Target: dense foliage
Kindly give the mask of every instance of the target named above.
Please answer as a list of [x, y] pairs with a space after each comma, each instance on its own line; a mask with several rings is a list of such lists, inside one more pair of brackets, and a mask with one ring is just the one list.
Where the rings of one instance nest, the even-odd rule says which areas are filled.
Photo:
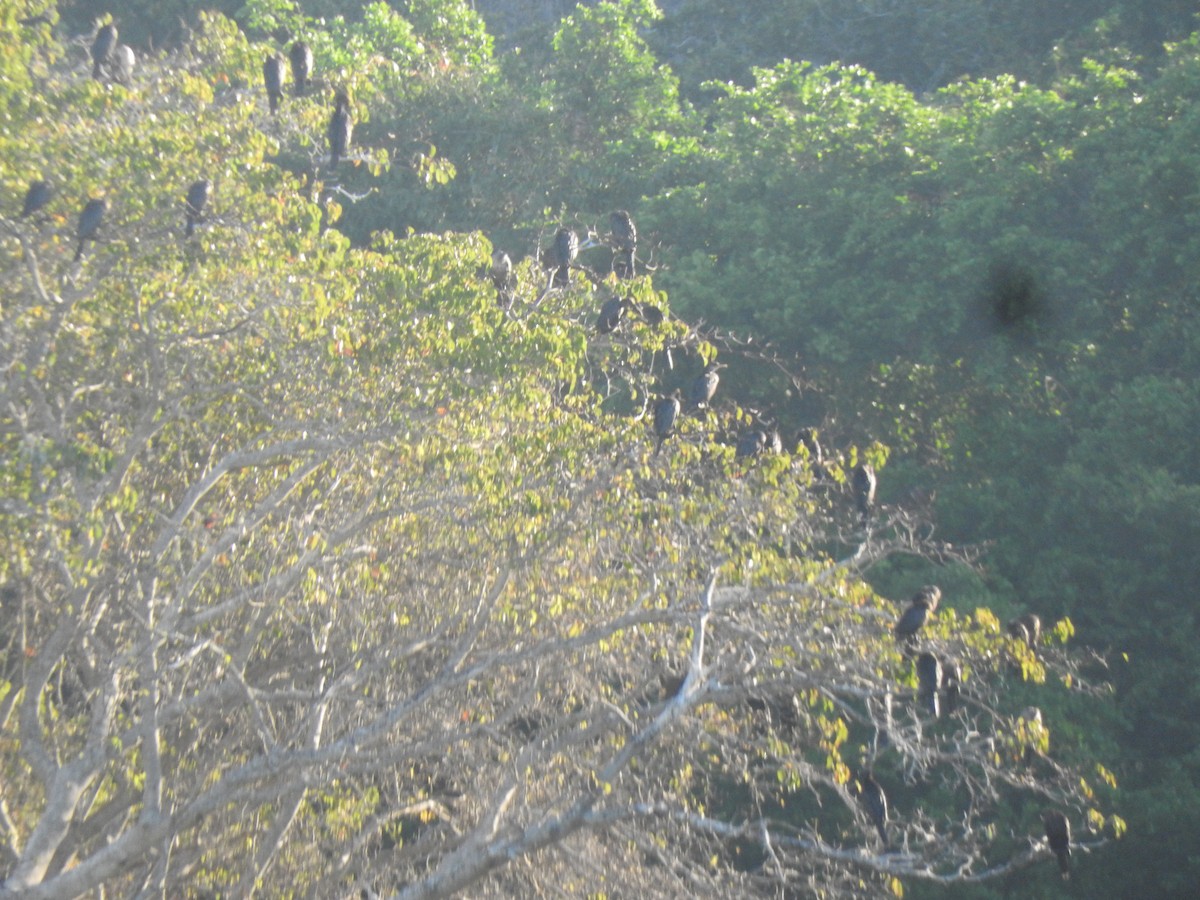
[[[6, 424], [6, 532], [6, 583], [33, 584], [45, 549], [72, 574], [99, 564], [143, 572], [142, 541], [165, 568], [151, 597], [188, 596], [187, 610], [239, 590], [254, 603], [304, 597], [297, 613], [251, 626], [234, 614], [210, 636], [246, 629], [245, 664], [263, 654], [265, 633], [285, 645], [321, 634], [360, 661], [383, 646], [368, 622], [401, 623], [401, 635], [466, 627], [465, 611], [498, 581], [496, 649], [535, 623], [569, 630], [584, 610], [610, 622], [657, 578], [700, 597], [712, 560], [738, 583], [752, 559], [758, 588], [822, 577], [806, 565], [847, 551], [825, 518], [832, 509], [771, 460], [752, 494], [728, 475], [736, 433], [752, 419], [817, 428], [843, 468], [871, 445], [886, 507], [934, 514], [940, 541], [988, 547], [978, 569], [939, 569], [953, 628], [941, 635], [986, 670], [988, 624], [1028, 610], [1074, 623], [1080, 642], [1104, 654], [1117, 703], [1010, 682], [1005, 712], [1036, 702], [1051, 724], [1056, 759], [1115, 763], [1127, 839], [1081, 859], [1068, 886], [1049, 872], [1019, 875], [1022, 895], [1137, 896], [1150, 870], [1161, 895], [1185, 895], [1200, 879], [1196, 856], [1200, 694], [1185, 676], [1200, 667], [1187, 586], [1195, 582], [1200, 490], [1189, 456], [1199, 432], [1196, 206], [1200, 193], [1200, 36], [1189, 36], [1191, 4], [1071, 2], [1050, 16], [1025, 3], [773, 3], [767, 13], [696, 0], [660, 11], [648, 0], [581, 5], [551, 28], [491, 35], [471, 3], [443, 0], [367, 4], [182, 2], [162, 40], [184, 49], [156, 57], [136, 2], [122, 3], [122, 32], [146, 59], [145, 75], [130, 90], [87, 80], [85, 32], [102, 4], [5, 3], [0, 97], [10, 114], [1, 155], [5, 210], [16, 210], [29, 179], [47, 175], [61, 190], [36, 234], [8, 231], [4, 346], [50, 415]], [[544, 278], [535, 261], [562, 220], [601, 242], [610, 209], [633, 210], [649, 277], [636, 283], [637, 296], [716, 329], [655, 331], [637, 320], [602, 350], [585, 333], [609, 285], [548, 296], [538, 315], [504, 317], [476, 274], [494, 243], [517, 259], [523, 304], [533, 304]], [[712, 420], [688, 419], [665, 474], [634, 416], [719, 349], [730, 362]], [[300, 36], [314, 47], [322, 90], [267, 118], [260, 87], [262, 56]], [[113, 227], [63, 288], [30, 285], [70, 240], [83, 197], [107, 192]], [[321, 173], [329, 86], [349, 87], [356, 105], [358, 165]], [[483, 707], [458, 695], [440, 714], [486, 732], [520, 704], [498, 686], [521, 684], [520, 665], [506, 658]], [[182, 191], [201, 172], [217, 182], [212, 220], [191, 246], [177, 241]], [[882, 558], [865, 574], [881, 593], [899, 597], [930, 576], [928, 569]], [[604, 637], [586, 651], [611, 686], [633, 684], [632, 650]], [[1026, 839], [1035, 807], [1008, 797], [990, 812], [994, 832]], [[560, 709], [583, 718], [623, 697], [555, 684]], [[397, 671], [370, 684], [382, 707], [415, 688]], [[749, 539], [784, 527], [806, 552], [780, 554]], [[675, 631], [638, 648], [665, 660], [688, 655]], [[706, 773], [724, 792], [757, 791], [755, 777]], [[603, 275], [609, 250], [586, 245], [579, 262]], [[948, 816], [958, 800], [931, 788], [926, 809]], [[390, 785], [394, 805], [423, 803], [409, 782]], [[230, 459], [219, 497], [196, 485]], [[375, 786], [354, 814], [370, 818], [386, 791]], [[354, 538], [334, 553], [319, 550], [340, 528]], [[297, 820], [317, 829], [315, 807], [295, 801]], [[157, 615], [143, 585], [134, 617]], [[234, 884], [208, 861], [200, 865], [215, 886]], [[658, 377], [670, 345], [681, 370]], [[595, 540], [559, 531], [589, 521]], [[37, 650], [24, 636], [6, 652]], [[47, 517], [31, 529], [28, 504]]]

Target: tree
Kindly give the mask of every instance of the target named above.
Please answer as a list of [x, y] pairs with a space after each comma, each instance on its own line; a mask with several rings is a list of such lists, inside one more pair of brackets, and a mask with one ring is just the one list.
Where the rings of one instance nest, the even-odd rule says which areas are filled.
[[[746, 471], [703, 419], [684, 417], [658, 457], [646, 418], [663, 340], [694, 349], [700, 338], [678, 319], [588, 344], [593, 292], [578, 287], [535, 309], [533, 279], [522, 277], [512, 312], [496, 309], [490, 286], [476, 275], [493, 250], [478, 233], [378, 238], [358, 249], [336, 231], [344, 189], [277, 166], [319, 125], [320, 109], [268, 116], [256, 83], [266, 48], [250, 46], [225, 19], [207, 18], [192, 47], [150, 69], [132, 90], [51, 78], [40, 103], [78, 115], [28, 117], [0, 138], [0, 158], [58, 164], [63, 184], [113, 190], [112, 229], [76, 268], [57, 233], [5, 219], [0, 325], [5, 377], [0, 417], [0, 612], [5, 626], [0, 689], [0, 897], [273, 892], [272, 885], [420, 896], [532, 892], [546, 881], [576, 891], [750, 893], [815, 882], [833, 889], [906, 877], [943, 884], [994, 876], [1048, 855], [1036, 823], [1008, 803], [1023, 796], [1065, 810], [1088, 845], [1083, 823], [1106, 824], [1081, 770], [1057, 763], [1034, 779], [1000, 750], [1019, 728], [1009, 689], [1053, 674], [1080, 685], [1079, 662], [1056, 646], [1017, 647], [985, 609], [961, 618], [944, 604], [922, 638], [963, 663], [963, 713], [931, 722], [917, 709], [913, 668], [889, 634], [897, 609], [862, 580], [872, 566], [904, 554], [946, 563], [961, 557], [900, 512], [887, 515], [862, 539], [833, 465], [824, 484], [785, 454], [765, 456]], [[867, 760], [888, 794], [895, 854], [869, 844], [849, 769]], [[178, 197], [199, 170], [216, 183], [205, 229], [178, 241]], [[628, 411], [611, 413], [599, 384], [618, 385]], [[712, 413], [720, 434], [733, 434], [740, 412]], [[631, 287], [637, 302], [664, 301], [646, 280]], [[1055, 642], [1069, 635], [1066, 621], [1046, 630]]]

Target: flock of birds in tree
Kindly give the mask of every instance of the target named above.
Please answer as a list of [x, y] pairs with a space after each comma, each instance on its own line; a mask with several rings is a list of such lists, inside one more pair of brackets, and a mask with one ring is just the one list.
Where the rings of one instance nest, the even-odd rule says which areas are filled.
[[[926, 649], [916, 656], [914, 667], [917, 679], [916, 699], [918, 708], [934, 720], [951, 715], [959, 709], [963, 699], [961, 667], [957, 660], [940, 658]], [[915, 592], [893, 627], [895, 638], [904, 645], [906, 655], [910, 655], [922, 630], [938, 608], [943, 594], [939, 586], [925, 585]], [[878, 833], [885, 849], [890, 845], [887, 833], [888, 800], [882, 787], [868, 767], [855, 775], [854, 789], [865, 812]], [[1041, 814], [1048, 846], [1057, 859], [1062, 877], [1068, 879], [1070, 871], [1070, 822], [1062, 811], [1051, 808]], [[1036, 736], [1044, 732], [1042, 713], [1036, 706], [1024, 708], [1019, 717], [1024, 744], [1023, 763], [1031, 766], [1040, 752], [1036, 745]], [[1007, 626], [1008, 636], [1034, 653], [1040, 642], [1042, 626], [1040, 617], [1031, 612], [1010, 620]]]
[[[925, 650], [916, 656], [917, 706], [934, 720], [955, 713], [962, 701], [962, 673], [959, 663]], [[684, 409], [706, 410], [715, 396], [725, 364], [714, 360], [690, 383], [686, 393], [678, 389], [654, 402], [651, 423], [656, 440], [655, 456], [674, 431]], [[305, 42], [297, 40], [289, 48], [287, 62], [276, 52], [264, 61], [263, 76], [270, 114], [275, 115], [284, 96], [285, 68], [291, 68], [293, 95], [302, 97], [312, 85], [313, 52]], [[117, 26], [109, 22], [98, 29], [91, 47], [92, 77], [130, 84], [136, 59], [131, 47], [119, 43]], [[606, 243], [613, 249], [612, 271], [620, 281], [636, 275], [637, 228], [629, 212], [620, 209], [610, 214], [610, 235]], [[937, 609], [943, 594], [938, 586], [928, 584], [917, 591], [893, 627], [895, 637], [909, 650]], [[886, 849], [889, 800], [869, 768], [855, 774], [853, 788]], [[350, 153], [353, 127], [349, 96], [338, 88], [327, 130], [331, 170]], [[603, 303], [595, 324], [597, 334], [610, 334], [618, 328], [629, 310], [634, 310], [652, 327], [664, 321], [662, 310], [629, 297], [614, 297]], [[579, 236], [564, 226], [556, 231], [550, 252], [551, 287], [567, 288], [580, 250]], [[1048, 810], [1041, 814], [1048, 846], [1056, 857], [1064, 879], [1069, 876], [1071, 835], [1069, 819], [1059, 810]], [[861, 524], [868, 526], [875, 507], [877, 480], [872, 465], [863, 462], [851, 469], [849, 482]], [[496, 291], [496, 305], [507, 312], [516, 297], [517, 282], [510, 256], [496, 249], [487, 273]], [[778, 430], [760, 425], [743, 433], [736, 442], [736, 458], [743, 459], [784, 450]], [[76, 261], [82, 260], [87, 242], [96, 240], [109, 205], [103, 196], [88, 199], [78, 219]], [[191, 237], [212, 197], [213, 184], [207, 178], [192, 183], [185, 196], [185, 235]], [[1027, 613], [1008, 623], [1008, 635], [1033, 651], [1042, 636], [1039, 616]], [[47, 181], [38, 179], [29, 184], [20, 218], [32, 217], [49, 203], [54, 193]], [[801, 430], [797, 441], [806, 448], [814, 472], [824, 472], [824, 459], [815, 428]], [[1031, 706], [1020, 714], [1026, 728], [1042, 728], [1041, 711]], [[1029, 763], [1038, 752], [1027, 743], [1024, 760]]]
[[[98, 80], [108, 79], [128, 87], [132, 82], [136, 59], [133, 49], [119, 42], [119, 33], [115, 24], [110, 22], [99, 27], [91, 45], [92, 77]], [[340, 88], [335, 91], [334, 107], [326, 132], [331, 170], [349, 155], [354, 125], [348, 92]], [[88, 198], [80, 214], [76, 230], [77, 248], [74, 258], [76, 262], [83, 259], [87, 242], [96, 240], [101, 230], [108, 207], [108, 200], [104, 196]], [[185, 236], [192, 237], [197, 224], [202, 221], [213, 190], [210, 179], [199, 179], [190, 186], [185, 197]], [[299, 39], [290, 46], [288, 54], [295, 96], [303, 96], [310, 86], [314, 59], [312, 49]], [[263, 74], [270, 112], [275, 114], [283, 97], [285, 66], [284, 58], [276, 52], [264, 62]], [[28, 186], [20, 218], [27, 218], [41, 211], [53, 198], [53, 186], [45, 179], [36, 179]]]

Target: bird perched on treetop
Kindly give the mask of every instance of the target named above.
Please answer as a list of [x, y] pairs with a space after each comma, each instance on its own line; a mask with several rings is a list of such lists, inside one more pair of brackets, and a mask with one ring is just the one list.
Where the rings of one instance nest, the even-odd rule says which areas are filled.
[[688, 397], [690, 404], [698, 409], [707, 407], [715, 393], [720, 380], [719, 369], [724, 368], [725, 364], [714, 360], [707, 365], [702, 373], [697, 376], [690, 385]]
[[42, 209], [49, 201], [52, 195], [52, 188], [46, 180], [34, 180], [30, 185], [26, 193], [20, 217], [25, 218]]
[[637, 237], [636, 227], [629, 213], [624, 210], [618, 210], [610, 214], [610, 223], [615, 247], [619, 250], [631, 250], [636, 247]]
[[560, 227], [555, 236], [554, 241], [555, 260], [557, 267], [554, 279], [554, 286], [564, 287], [570, 284], [570, 267], [578, 254], [579, 240], [574, 231], [565, 227]]
[[938, 692], [941, 686], [942, 678], [942, 668], [940, 662], [934, 654], [925, 651], [917, 658], [916, 667], [918, 682], [918, 698], [925, 709], [936, 719], [939, 715], [939, 699]]
[[634, 303], [630, 298], [622, 298], [612, 297], [603, 304], [597, 318], [596, 327], [597, 334], [607, 334], [615, 331], [624, 317], [626, 309]]
[[868, 463], [861, 463], [852, 470], [851, 480], [857, 508], [864, 525], [868, 521], [874, 507], [876, 486], [876, 477], [873, 467]]
[[111, 54], [110, 64], [113, 80], [127, 87], [131, 85], [136, 64], [136, 56], [132, 48], [124, 44], [119, 44]]
[[506, 310], [510, 308], [515, 296], [514, 288], [515, 282], [511, 260], [507, 253], [501, 250], [495, 250], [492, 255], [491, 264], [488, 274], [496, 290], [496, 302], [500, 308]]
[[612, 268], [618, 279], [632, 278], [635, 273], [635, 260], [637, 236], [636, 228], [630, 214], [624, 210], [619, 210], [610, 214], [610, 223], [614, 248]]
[[944, 711], [948, 716], [957, 710], [961, 695], [962, 672], [960, 664], [953, 660], [948, 660], [943, 667], [942, 682], [945, 700]]
[[1042, 819], [1049, 847], [1057, 858], [1062, 878], [1065, 880], [1069, 878], [1070, 870], [1070, 844], [1071, 838], [1069, 821], [1061, 811], [1055, 810], [1047, 810], [1042, 813]]
[[275, 115], [279, 102], [283, 98], [284, 60], [280, 54], [274, 53], [265, 60], [263, 67], [263, 73], [265, 88], [268, 95], [270, 113]]
[[941, 592], [937, 586], [929, 585], [923, 587], [911, 598], [909, 607], [905, 611], [895, 625], [894, 629], [897, 639], [911, 640], [925, 623], [931, 613], [935, 611], [940, 600]]
[[660, 399], [655, 404], [653, 410], [653, 428], [658, 440], [655, 452], [656, 457], [661, 448], [663, 443], [672, 432], [680, 412], [681, 406], [679, 398], [679, 391], [675, 390], [671, 395]]
[[888, 819], [888, 811], [886, 794], [870, 772], [860, 772], [856, 778], [856, 791], [864, 808], [875, 827], [885, 847], [888, 845], [886, 826]]
[[295, 96], [302, 96], [307, 89], [313, 66], [313, 53], [308, 44], [300, 39], [293, 43], [288, 52], [293, 80], [293, 87]]
[[339, 89], [335, 95], [335, 109], [328, 124], [327, 131], [331, 157], [330, 168], [336, 170], [339, 160], [348, 154], [352, 137], [353, 124], [349, 107], [349, 98], [344, 90]]
[[1035, 614], [1029, 613], [1014, 619], [1008, 623], [1007, 630], [1012, 637], [1032, 648], [1038, 643], [1041, 633], [1041, 619]]
[[735, 458], [739, 459], [750, 458], [765, 452], [767, 441], [767, 436], [764, 430], [756, 427], [742, 433], [739, 437], [736, 445]]
[[104, 215], [107, 209], [107, 200], [103, 198], [93, 198], [88, 201], [80, 215], [77, 228], [77, 235], [79, 244], [74, 260], [78, 261], [83, 257], [85, 240], [94, 239], [102, 223]]
[[98, 79], [102, 77], [103, 68], [109, 64], [112, 53], [116, 47], [118, 36], [118, 31], [114, 23], [109, 22], [98, 30], [91, 47], [91, 56], [93, 63], [93, 78]]
[[195, 181], [189, 188], [186, 197], [185, 205], [186, 209], [186, 236], [193, 236], [195, 223], [201, 219], [212, 189], [212, 182], [207, 179]]

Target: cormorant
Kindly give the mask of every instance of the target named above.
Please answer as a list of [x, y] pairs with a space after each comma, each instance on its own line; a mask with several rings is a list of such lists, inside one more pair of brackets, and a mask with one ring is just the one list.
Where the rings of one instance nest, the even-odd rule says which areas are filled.
[[767, 435], [761, 428], [753, 428], [741, 434], [736, 445], [735, 458], [741, 459], [754, 457], [764, 452], [767, 444]]
[[612, 269], [618, 279], [632, 278], [635, 274], [635, 261], [637, 234], [635, 225], [629, 213], [623, 209], [610, 214], [610, 222], [614, 246]]
[[655, 455], [660, 451], [664, 441], [672, 432], [681, 408], [678, 389], [669, 396], [659, 399], [655, 404], [653, 410], [653, 428], [658, 440]]
[[186, 197], [186, 236], [190, 237], [194, 232], [194, 227], [197, 221], [201, 220], [212, 189], [212, 183], [207, 179], [202, 179], [192, 184], [188, 190]]
[[888, 820], [887, 799], [882, 787], [876, 782], [871, 772], [860, 772], [857, 777], [857, 793], [864, 808], [875, 827], [885, 847], [888, 845], [886, 826]]
[[342, 90], [338, 90], [335, 96], [335, 109], [332, 115], [327, 128], [327, 134], [330, 147], [331, 158], [330, 169], [336, 169], [339, 160], [348, 154], [352, 137], [353, 123], [349, 108], [349, 96]]
[[496, 297], [497, 305], [502, 309], [506, 310], [510, 308], [514, 299], [512, 263], [507, 253], [501, 250], [493, 251], [489, 276], [496, 290]]
[[763, 448], [765, 452], [769, 452], [776, 455], [782, 454], [783, 450], [783, 441], [777, 429], [773, 427], [769, 430], [764, 432], [764, 437]]
[[554, 285], [560, 287], [568, 286], [570, 282], [570, 267], [578, 254], [579, 240], [574, 231], [562, 226], [557, 232], [554, 239], [555, 260], [558, 268], [554, 277]]
[[113, 51], [110, 59], [113, 80], [127, 87], [132, 84], [133, 72], [136, 65], [136, 56], [133, 50], [128, 45], [120, 44]]
[[630, 214], [624, 210], [618, 210], [610, 214], [610, 223], [615, 245], [618, 250], [632, 250], [636, 248], [637, 235], [636, 228]]
[[290, 48], [288, 53], [292, 72], [294, 96], [302, 96], [307, 89], [313, 66], [313, 54], [311, 49], [303, 40], [297, 40]]
[[1061, 874], [1064, 880], [1069, 878], [1070, 868], [1070, 842], [1071, 838], [1069, 821], [1061, 811], [1055, 810], [1047, 810], [1042, 813], [1042, 818], [1049, 847], [1057, 858]]
[[103, 198], [93, 198], [88, 201], [80, 215], [77, 230], [77, 235], [79, 242], [78, 248], [73, 260], [78, 261], [83, 257], [85, 241], [94, 238], [102, 223], [107, 207], [107, 201]]
[[93, 78], [102, 79], [103, 68], [108, 65], [113, 52], [116, 47], [118, 35], [116, 25], [110, 22], [99, 29], [91, 47], [91, 55], [93, 62]]
[[869, 519], [875, 503], [876, 477], [873, 468], [869, 463], [862, 463], [855, 467], [851, 476], [856, 505], [864, 525]]
[[962, 677], [961, 666], [957, 661], [949, 660], [943, 666], [942, 682], [945, 702], [944, 707], [945, 714], [949, 715], [956, 711], [960, 702]]
[[941, 594], [940, 589], [932, 585], [927, 585], [922, 588], [913, 596], [908, 607], [897, 622], [894, 628], [897, 639], [911, 640], [925, 623], [932, 612], [936, 610]]
[[42, 209], [49, 201], [52, 195], [51, 185], [46, 180], [35, 180], [30, 185], [26, 193], [20, 218], [25, 218]]
[[697, 408], [706, 408], [714, 395], [719, 383], [719, 369], [724, 368], [725, 364], [713, 360], [706, 366], [703, 372], [694, 379], [689, 389], [688, 399], [690, 404]]
[[625, 314], [625, 310], [632, 304], [632, 300], [628, 298], [621, 298], [613, 297], [606, 301], [599, 312], [596, 324], [596, 330], [598, 334], [607, 334], [613, 332], [619, 325]]
[[637, 306], [638, 311], [643, 320], [652, 327], [656, 327], [664, 322], [665, 316], [662, 310], [653, 304], [643, 303]]
[[922, 604], [932, 612], [938, 608], [942, 594], [940, 588], [936, 585], [924, 585], [916, 592], [910, 600], [911, 604]]
[[1028, 613], [1010, 621], [1007, 626], [1010, 636], [1020, 641], [1033, 649], [1039, 641], [1041, 633], [1041, 620], [1036, 614]]
[[276, 53], [267, 57], [263, 66], [263, 73], [265, 86], [268, 96], [270, 113], [275, 115], [279, 102], [283, 98], [284, 60], [280, 54]]
[[926, 710], [936, 719], [939, 715], [939, 701], [938, 692], [941, 686], [942, 678], [942, 667], [936, 656], [929, 652], [924, 652], [917, 657], [916, 667], [918, 682], [918, 698]]

